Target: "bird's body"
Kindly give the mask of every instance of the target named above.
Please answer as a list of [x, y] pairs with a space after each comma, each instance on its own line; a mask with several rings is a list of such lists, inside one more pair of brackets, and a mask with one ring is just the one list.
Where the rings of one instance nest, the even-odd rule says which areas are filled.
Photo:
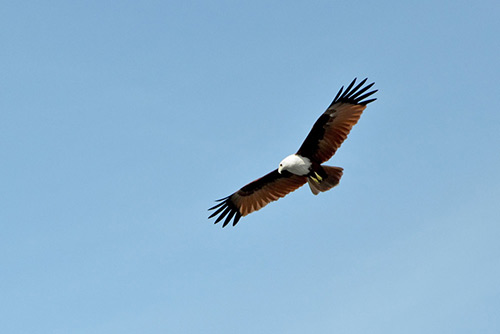
[[233, 225], [236, 225], [241, 217], [260, 209], [269, 203], [287, 195], [307, 182], [314, 195], [329, 190], [338, 184], [343, 172], [343, 168], [321, 165], [330, 159], [346, 138], [352, 127], [356, 124], [367, 104], [377, 99], [364, 100], [377, 90], [362, 94], [372, 87], [373, 83], [362, 88], [367, 79], [364, 80], [353, 89], [356, 79], [354, 79], [345, 91], [341, 88], [334, 100], [323, 114], [319, 118], [302, 144], [297, 153], [288, 156], [281, 161], [277, 169], [243, 187], [231, 195], [217, 201], [221, 202], [208, 210], [216, 210], [209, 218], [219, 215], [215, 222], [216, 224], [225, 217], [223, 227], [227, 225], [234, 216]]

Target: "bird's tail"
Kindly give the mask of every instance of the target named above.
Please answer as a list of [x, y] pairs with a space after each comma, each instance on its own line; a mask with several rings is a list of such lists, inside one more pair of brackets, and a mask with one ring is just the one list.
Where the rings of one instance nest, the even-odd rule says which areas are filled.
[[320, 173], [314, 172], [309, 175], [307, 180], [311, 190], [314, 195], [320, 194], [318, 192], [323, 192], [328, 190], [338, 185], [343, 173], [343, 168], [337, 167], [325, 166], [321, 166], [323, 170]]

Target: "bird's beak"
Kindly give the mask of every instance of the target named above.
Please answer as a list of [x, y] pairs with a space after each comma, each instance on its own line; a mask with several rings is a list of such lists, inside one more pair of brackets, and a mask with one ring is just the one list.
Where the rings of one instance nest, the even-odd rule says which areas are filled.
[[281, 174], [282, 170], [282, 169], [281, 165], [279, 168], [278, 166], [278, 173]]

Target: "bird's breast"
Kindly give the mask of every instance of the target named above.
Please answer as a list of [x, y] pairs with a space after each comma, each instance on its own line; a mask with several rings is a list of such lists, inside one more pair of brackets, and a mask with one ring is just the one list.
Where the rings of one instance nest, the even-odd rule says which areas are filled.
[[306, 175], [310, 172], [311, 163], [309, 159], [305, 157], [303, 157], [299, 155], [295, 155], [294, 160], [293, 158], [293, 162], [294, 163], [289, 166], [288, 171], [294, 174], [299, 175]]

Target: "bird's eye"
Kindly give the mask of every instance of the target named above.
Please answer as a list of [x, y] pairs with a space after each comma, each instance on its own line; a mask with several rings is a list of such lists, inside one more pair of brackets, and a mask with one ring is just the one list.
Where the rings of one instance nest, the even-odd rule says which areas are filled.
[[279, 166], [281, 166], [282, 168], [282, 166], [281, 162]]

